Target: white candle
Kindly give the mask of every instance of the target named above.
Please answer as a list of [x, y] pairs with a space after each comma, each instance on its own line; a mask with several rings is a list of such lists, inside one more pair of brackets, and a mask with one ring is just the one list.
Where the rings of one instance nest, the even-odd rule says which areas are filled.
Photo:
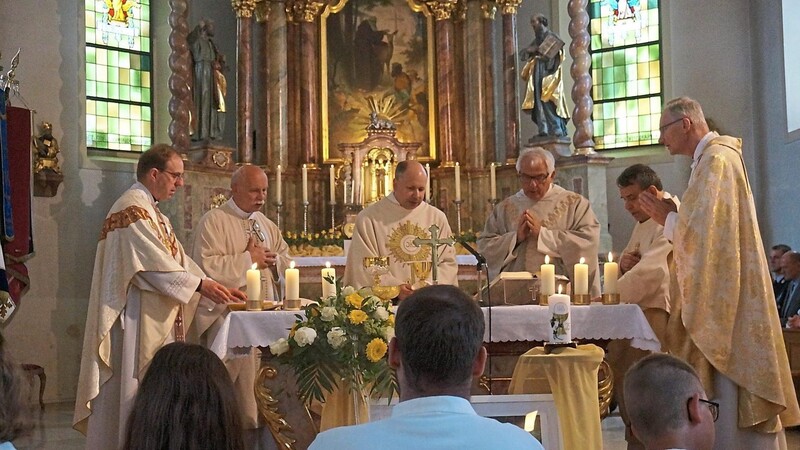
[[540, 266], [540, 294], [551, 295], [555, 294], [555, 278], [554, 265], [549, 263], [549, 255], [545, 255], [545, 263]]
[[[336, 276], [336, 269], [331, 267], [331, 263], [326, 261], [326, 267], [321, 269], [322, 285], [322, 298], [326, 298], [330, 296], [336, 296], [336, 288], [335, 284]], [[325, 279], [330, 276], [334, 281], [334, 283], [331, 283]]]
[[257, 264], [253, 264], [246, 272], [246, 284], [247, 306], [247, 310], [261, 310], [261, 273], [257, 268]]
[[609, 251], [608, 256], [608, 261], [604, 265], [604, 293], [609, 294], [618, 294], [618, 286], [617, 286], [619, 269], [618, 264], [619, 263], [613, 262], [612, 255]]
[[551, 330], [549, 342], [555, 344], [569, 343], [572, 341], [571, 336], [570, 298], [570, 296], [561, 293], [561, 289], [559, 289], [559, 293], [549, 296], [548, 301], [548, 306], [551, 319]]
[[330, 204], [336, 204], [335, 179], [335, 174], [334, 167], [332, 164], [329, 169], [329, 173], [330, 195]]
[[290, 264], [290, 267], [285, 270], [285, 274], [286, 292], [285, 299], [290, 300], [300, 299], [299, 290], [299, 270], [295, 268], [295, 263], [293, 260]]
[[425, 166], [427, 176], [425, 190], [425, 197], [427, 202], [430, 203], [431, 201], [431, 177], [430, 166], [427, 162]]
[[458, 162], [456, 162], [455, 165], [455, 200], [460, 202], [461, 198], [461, 191], [460, 170], [460, 166]]
[[573, 294], [580, 295], [586, 295], [589, 293], [588, 288], [588, 266], [585, 262], [585, 258], [581, 257], [580, 262], [574, 265]]
[[305, 163], [302, 167], [302, 199], [303, 203], [308, 203], [308, 186], [307, 167]]
[[490, 199], [497, 199], [496, 180], [496, 167], [493, 161], [490, 166]]
[[367, 196], [366, 187], [367, 189], [366, 180], [366, 168], [362, 165], [360, 169], [361, 179], [360, 202], [363, 207], [366, 202]]
[[278, 203], [282, 203], [281, 199], [282, 197], [282, 169], [281, 165], [277, 165], [277, 174], [276, 191], [276, 195]]

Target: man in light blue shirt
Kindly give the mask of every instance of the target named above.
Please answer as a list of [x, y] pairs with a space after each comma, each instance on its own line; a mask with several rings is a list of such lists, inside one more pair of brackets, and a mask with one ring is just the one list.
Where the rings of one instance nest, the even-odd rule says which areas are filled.
[[472, 380], [483, 373], [488, 353], [482, 345], [485, 325], [483, 315], [477, 304], [455, 286], [436, 285], [419, 289], [400, 303], [396, 318], [395, 336], [389, 344], [389, 363], [396, 371], [400, 389], [400, 403], [394, 407], [390, 418], [357, 426], [335, 428], [321, 433], [310, 446], [310, 450], [329, 449], [368, 450], [415, 449], [543, 449], [540, 443], [521, 428], [477, 415], [469, 402]]

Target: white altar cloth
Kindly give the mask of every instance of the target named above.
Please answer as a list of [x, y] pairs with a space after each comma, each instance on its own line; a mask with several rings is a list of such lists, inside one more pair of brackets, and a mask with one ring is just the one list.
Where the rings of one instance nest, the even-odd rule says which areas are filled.
[[[343, 267], [346, 263], [346, 257], [342, 256], [307, 256], [305, 257], [296, 257], [292, 258], [295, 262], [297, 267], [324, 267], [326, 262], [330, 262], [332, 266], [336, 267], [337, 266]], [[471, 255], [456, 255], [456, 262], [460, 265], [476, 265], [477, 261], [475, 257]]]
[[[660, 344], [639, 306], [631, 304], [611, 305], [592, 304], [588, 306], [572, 306], [570, 310], [572, 314], [572, 337], [577, 340], [588, 339], [606, 340], [630, 339], [633, 347], [651, 351], [660, 351]], [[211, 346], [211, 350], [221, 358], [246, 354], [250, 347], [265, 347], [281, 338], [285, 338], [296, 319], [295, 314], [304, 315], [302, 311], [237, 311], [229, 313]], [[547, 342], [550, 331], [548, 306], [526, 305], [524, 306], [500, 306], [491, 308], [491, 331], [489, 327], [489, 308], [482, 307], [486, 321], [485, 342], [535, 341], [540, 342]]]

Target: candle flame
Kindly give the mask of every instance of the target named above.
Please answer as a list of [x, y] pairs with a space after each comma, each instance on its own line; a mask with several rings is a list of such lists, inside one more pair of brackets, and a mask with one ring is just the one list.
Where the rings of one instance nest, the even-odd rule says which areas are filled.
[[558, 289], [558, 294], [561, 294], [562, 292], [562, 286], [563, 285], [559, 284]]
[[254, 263], [251, 267], [252, 270], [256, 270], [257, 268], [257, 263]]
[[305, 164], [303, 164], [303, 169], [306, 169], [307, 167], [307, 165]]
[[296, 262], [292, 261], [290, 263], [290, 268], [293, 269], [295, 268], [295, 263]]
[[546, 255], [544, 261], [545, 264], [549, 264], [550, 260], [549, 255]]
[[608, 255], [608, 262], [613, 262], [613, 256], [611, 252], [609, 252]]
[[283, 168], [282, 167], [280, 164], [277, 166], [277, 170], [279, 171]]
[[585, 262], [585, 258], [583, 257], [581, 257], [579, 262], [580, 264], [584, 264]]
[[325, 266], [327, 267], [325, 268], [330, 268], [331, 266], [331, 265], [330, 261], [326, 261]]

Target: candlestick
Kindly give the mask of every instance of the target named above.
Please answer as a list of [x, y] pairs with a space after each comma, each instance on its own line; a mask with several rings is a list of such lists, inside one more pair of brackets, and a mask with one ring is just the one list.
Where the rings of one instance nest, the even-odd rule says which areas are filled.
[[360, 182], [361, 186], [360, 191], [360, 202], [363, 207], [366, 203], [367, 197], [366, 186], [366, 169], [363, 164], [360, 169], [361, 180]]
[[277, 168], [276, 185], [276, 196], [277, 202], [278, 204], [282, 203], [282, 166], [278, 164]]
[[571, 336], [570, 298], [570, 297], [561, 293], [559, 288], [559, 293], [551, 295], [548, 299], [548, 307], [551, 318], [550, 322], [551, 328], [549, 343], [554, 344], [567, 344], [572, 341]]
[[251, 268], [246, 271], [246, 291], [247, 299], [246, 310], [261, 310], [261, 273], [257, 268], [257, 264], [253, 264]]
[[306, 236], [308, 235], [308, 213], [309, 205], [308, 201], [304, 201], [303, 204], [303, 230]]
[[455, 162], [455, 200], [460, 202], [461, 198], [461, 191], [460, 170], [460, 166], [459, 162]]
[[329, 180], [330, 200], [330, 204], [335, 205], [336, 203], [335, 180], [335, 174], [333, 164], [329, 168]]
[[[335, 283], [336, 277], [336, 269], [331, 267], [331, 263], [326, 261], [326, 267], [321, 269], [322, 285], [322, 298], [325, 298], [336, 295], [336, 287]], [[331, 278], [335, 281], [332, 283], [326, 280], [326, 276]]]
[[430, 165], [426, 162], [425, 167], [425, 168], [427, 175], [425, 190], [425, 196], [426, 200], [430, 205], [431, 201], [431, 178]]
[[285, 277], [286, 291], [285, 300], [295, 300], [300, 298], [299, 291], [299, 269], [295, 269], [295, 262], [291, 260], [290, 267], [285, 270]]
[[461, 237], [462, 231], [461, 222], [461, 207], [463, 203], [463, 200], [459, 199], [457, 199], [452, 202], [456, 205], [457, 223], [457, 235]]
[[279, 230], [282, 230], [282, 203], [283, 202], [279, 201], [275, 203], [276, 209], [276, 224]]
[[302, 167], [302, 201], [305, 203], [309, 202], [308, 201], [308, 188], [307, 167], [305, 163]]
[[496, 180], [496, 166], [493, 161], [490, 166], [490, 199], [497, 199]]
[[613, 262], [612, 255], [609, 251], [608, 256], [608, 261], [604, 265], [604, 293], [609, 294], [615, 294], [619, 293], [617, 284], [618, 280], [619, 267], [617, 262]]
[[586, 295], [589, 293], [588, 288], [588, 266], [585, 262], [585, 258], [581, 257], [580, 262], [574, 265], [574, 271], [573, 294], [580, 295]]

